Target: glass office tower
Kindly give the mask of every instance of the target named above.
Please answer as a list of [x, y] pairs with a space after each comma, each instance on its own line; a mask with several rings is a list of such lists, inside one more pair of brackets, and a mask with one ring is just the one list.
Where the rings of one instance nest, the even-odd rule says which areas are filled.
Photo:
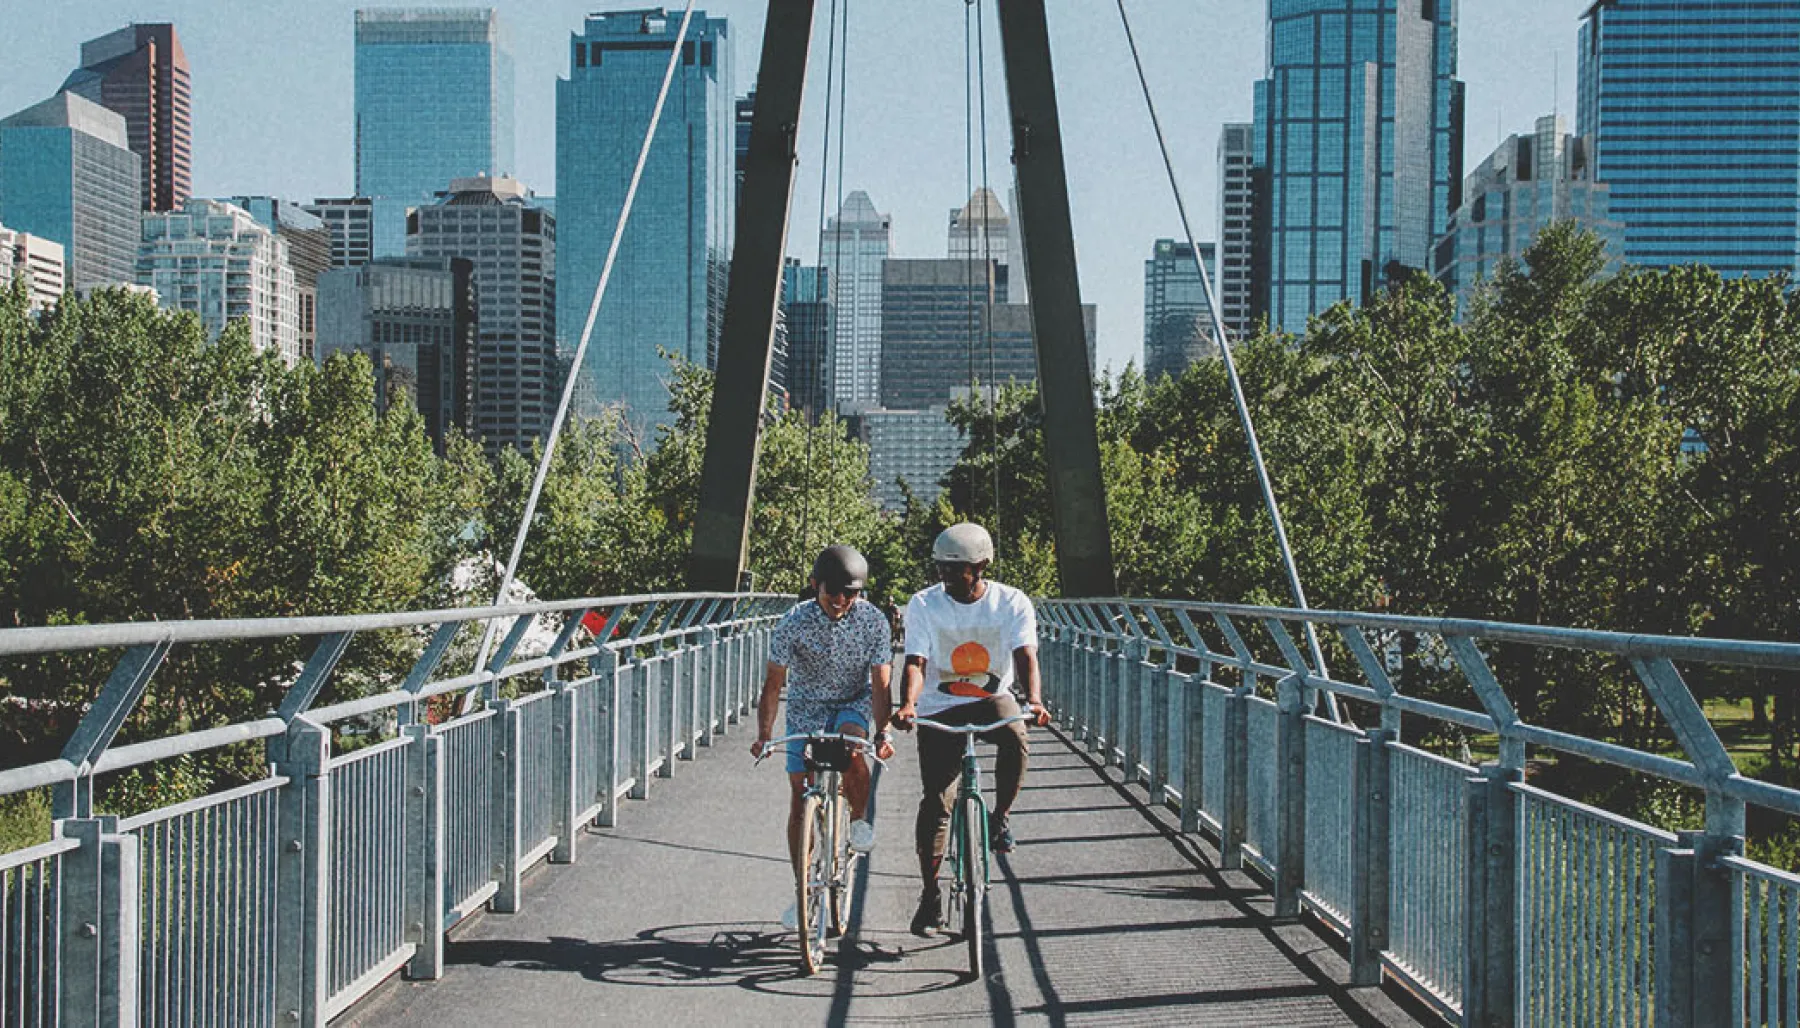
[[140, 230], [142, 160], [129, 149], [125, 117], [73, 93], [64, 92], [0, 121], [0, 224], [53, 241], [65, 247], [67, 284], [82, 295], [97, 287], [135, 282]]
[[672, 49], [680, 45], [680, 60], [576, 387], [577, 412], [591, 416], [601, 407], [624, 405], [635, 429], [668, 422], [668, 366], [659, 349], [709, 368], [714, 361], [725, 298], [735, 207], [735, 112], [732, 56], [726, 20], [695, 11], [685, 39], [677, 39], [681, 12], [652, 9], [590, 15], [570, 43], [570, 76], [557, 82], [558, 325], [562, 352], [573, 354], [579, 341]]
[[1256, 157], [1269, 188], [1267, 224], [1261, 227], [1267, 255], [1266, 307], [1272, 328], [1303, 332], [1308, 317], [1345, 298], [1360, 303], [1398, 266], [1426, 269], [1431, 245], [1444, 230], [1449, 212], [1460, 202], [1463, 88], [1456, 78], [1456, 0], [1269, 0], [1268, 75], [1255, 89]]
[[514, 168], [514, 70], [511, 46], [494, 10], [473, 8], [361, 9], [355, 14], [355, 141], [356, 195], [373, 199], [373, 255], [380, 257], [406, 254], [405, 209], [427, 203], [454, 178], [511, 173]]
[[1652, 267], [1699, 263], [1732, 277], [1796, 270], [1800, 248], [1800, 4], [1725, 0], [1608, 0], [1589, 7], [1579, 30], [1579, 91], [1576, 133], [1595, 140], [1595, 178], [1610, 185], [1611, 215], [1624, 223], [1624, 258], [1628, 263]]
[[[1189, 365], [1203, 358], [1217, 356], [1211, 312], [1192, 247], [1186, 242], [1159, 238], [1144, 266], [1144, 349], [1143, 374], [1152, 382], [1165, 375], [1180, 376]], [[1218, 264], [1213, 243], [1200, 243], [1201, 257], [1217, 288]]]
[[820, 264], [828, 270], [829, 300], [833, 322], [827, 354], [827, 403], [841, 415], [880, 405], [881, 386], [883, 266], [891, 251], [891, 223], [889, 215], [878, 212], [866, 191], [850, 192], [836, 216], [829, 218], [820, 238]]

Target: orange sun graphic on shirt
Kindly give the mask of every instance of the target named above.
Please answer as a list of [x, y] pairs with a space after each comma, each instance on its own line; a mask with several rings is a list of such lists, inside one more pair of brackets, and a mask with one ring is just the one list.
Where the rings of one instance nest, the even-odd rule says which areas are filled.
[[991, 679], [988, 649], [979, 643], [970, 641], [957, 646], [951, 654], [951, 670], [956, 677], [940, 684], [942, 691], [952, 695], [975, 698], [986, 698], [990, 694], [978, 680]]

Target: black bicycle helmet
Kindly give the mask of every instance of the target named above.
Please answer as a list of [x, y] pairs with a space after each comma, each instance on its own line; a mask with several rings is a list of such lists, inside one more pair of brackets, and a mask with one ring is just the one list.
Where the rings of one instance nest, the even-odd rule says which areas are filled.
[[854, 548], [846, 545], [833, 545], [822, 551], [814, 562], [811, 575], [812, 580], [822, 586], [837, 589], [853, 588], [860, 589], [865, 587], [868, 574], [868, 562], [861, 553]]

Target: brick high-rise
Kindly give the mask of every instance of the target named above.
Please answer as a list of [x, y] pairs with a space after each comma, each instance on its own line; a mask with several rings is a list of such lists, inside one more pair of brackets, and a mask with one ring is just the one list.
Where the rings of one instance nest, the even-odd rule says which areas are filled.
[[191, 194], [192, 116], [189, 66], [173, 24], [133, 24], [81, 44], [81, 66], [66, 79], [62, 88], [117, 112], [125, 118], [130, 149], [142, 157], [142, 202], [144, 211], [180, 211]]

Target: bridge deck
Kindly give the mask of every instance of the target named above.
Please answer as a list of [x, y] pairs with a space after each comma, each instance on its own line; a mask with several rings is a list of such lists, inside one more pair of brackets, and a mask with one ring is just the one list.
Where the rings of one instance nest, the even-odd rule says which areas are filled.
[[776, 921], [792, 887], [781, 832], [786, 783], [773, 765], [752, 769], [741, 730], [652, 785], [650, 802], [626, 804], [618, 828], [586, 832], [576, 864], [539, 868], [527, 882], [525, 909], [514, 915], [486, 914], [463, 927], [449, 945], [447, 975], [437, 983], [391, 982], [339, 1022], [348, 1025], [464, 1025], [669, 1022], [791, 1025], [933, 1021], [1051, 1024], [1410, 1025], [1430, 1016], [1382, 989], [1350, 989], [1341, 955], [1305, 925], [1269, 917], [1269, 899], [1241, 874], [1217, 871], [1211, 854], [1174, 832], [1171, 814], [1145, 807], [1052, 732], [1035, 731], [1033, 768], [1014, 820], [1019, 849], [1000, 861], [990, 903], [995, 944], [986, 981], [968, 981], [960, 941], [916, 939], [905, 930], [918, 889], [909, 836], [918, 783], [909, 739], [878, 789], [876, 851], [864, 865], [860, 916], [824, 974], [800, 977], [795, 949]]

